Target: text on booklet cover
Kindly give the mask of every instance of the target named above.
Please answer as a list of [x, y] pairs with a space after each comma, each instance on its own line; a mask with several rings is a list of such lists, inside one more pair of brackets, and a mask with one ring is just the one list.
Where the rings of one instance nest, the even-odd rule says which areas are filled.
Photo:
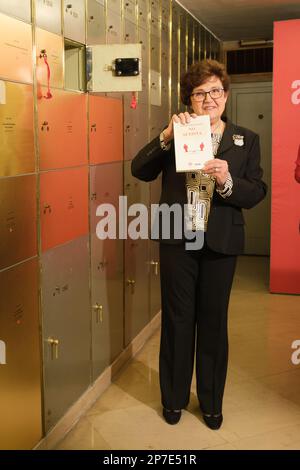
[[174, 134], [175, 151], [176, 163], [176, 172], [185, 172], [201, 170], [204, 166], [205, 162], [213, 158], [213, 154], [211, 134], [210, 119], [208, 115], [198, 116], [195, 118], [191, 118], [191, 122], [186, 124], [177, 123], [173, 122]]

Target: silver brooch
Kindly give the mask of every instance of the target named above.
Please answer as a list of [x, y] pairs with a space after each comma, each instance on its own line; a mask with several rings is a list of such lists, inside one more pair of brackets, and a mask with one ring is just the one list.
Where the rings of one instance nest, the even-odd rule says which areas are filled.
[[244, 144], [244, 136], [242, 135], [233, 135], [234, 144], [238, 146], [243, 146]]

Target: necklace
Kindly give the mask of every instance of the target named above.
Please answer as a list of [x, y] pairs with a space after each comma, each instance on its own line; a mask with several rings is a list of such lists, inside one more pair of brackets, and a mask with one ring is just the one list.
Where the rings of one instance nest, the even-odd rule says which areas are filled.
[[215, 131], [221, 126], [222, 122], [221, 118], [220, 121], [217, 126], [216, 126], [214, 130], [212, 130], [212, 132], [213, 134], [217, 132]]

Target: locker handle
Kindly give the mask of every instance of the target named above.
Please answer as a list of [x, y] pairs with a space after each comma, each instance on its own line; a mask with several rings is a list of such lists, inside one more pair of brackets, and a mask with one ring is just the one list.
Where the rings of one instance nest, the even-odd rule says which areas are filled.
[[130, 286], [131, 286], [131, 293], [134, 294], [135, 290], [135, 280], [132, 280], [128, 279], [127, 281], [127, 285]]
[[58, 349], [59, 341], [60, 340], [49, 337], [47, 341], [50, 345], [51, 349], [51, 360], [58, 359]]
[[152, 265], [154, 269], [154, 273], [157, 277], [158, 273], [158, 268], [159, 262], [156, 262], [152, 260], [150, 263], [150, 265]]
[[96, 323], [102, 323], [103, 321], [103, 306], [98, 303], [96, 303], [94, 307], [94, 308], [96, 311]]
[[50, 205], [48, 204], [44, 204], [44, 209], [43, 211], [45, 215], [47, 211], [47, 209], [50, 214], [52, 210]]

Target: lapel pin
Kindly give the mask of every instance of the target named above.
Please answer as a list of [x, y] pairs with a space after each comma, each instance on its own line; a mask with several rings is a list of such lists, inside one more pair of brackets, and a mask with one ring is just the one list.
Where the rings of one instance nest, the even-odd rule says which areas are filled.
[[242, 135], [233, 135], [234, 144], [238, 146], [243, 146], [244, 144], [244, 136]]

